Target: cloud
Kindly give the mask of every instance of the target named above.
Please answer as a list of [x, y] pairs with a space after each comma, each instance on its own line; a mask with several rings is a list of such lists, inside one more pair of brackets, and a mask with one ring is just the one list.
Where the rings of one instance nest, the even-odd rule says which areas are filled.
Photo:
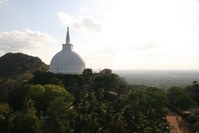
[[0, 4], [7, 2], [9, 0], [0, 0]]
[[90, 16], [81, 16], [77, 18], [74, 17], [66, 13], [60, 12], [57, 14], [59, 18], [62, 25], [66, 26], [70, 26], [74, 28], [79, 31], [97, 32], [103, 31], [102, 30], [102, 25], [92, 17]]
[[135, 45], [130, 47], [130, 50], [145, 51], [156, 49], [159, 49], [157, 48], [163, 47], [163, 45], [156, 43], [158, 42], [153, 41], [149, 41], [147, 42], [136, 44]]
[[9, 0], [0, 0], [0, 4], [8, 1]]
[[15, 51], [22, 51], [31, 49], [36, 49], [41, 48], [43, 43], [47, 43], [54, 42], [54, 38], [44, 33], [42, 33], [38, 31], [32, 31], [29, 29], [27, 29], [23, 32], [17, 31], [15, 30], [7, 32], [4, 32], [0, 34], [0, 48], [1, 50], [6, 52]]
[[91, 11], [91, 10], [88, 6], [84, 6], [79, 9], [82, 13], [83, 12]]

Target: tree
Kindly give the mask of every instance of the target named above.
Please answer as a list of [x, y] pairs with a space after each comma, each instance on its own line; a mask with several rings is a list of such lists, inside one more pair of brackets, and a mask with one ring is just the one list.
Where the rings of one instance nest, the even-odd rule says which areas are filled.
[[179, 107], [183, 110], [185, 110], [190, 109], [196, 105], [196, 104], [197, 103], [192, 100], [191, 99], [188, 95], [181, 95], [183, 96], [179, 96], [175, 99], [174, 104], [178, 107]]
[[181, 96], [185, 94], [184, 90], [180, 87], [175, 86], [171, 86], [173, 87], [170, 87], [167, 91], [166, 95], [168, 99], [170, 105], [173, 105], [175, 100], [178, 96]]
[[74, 99], [68, 91], [66, 91], [66, 89], [57, 85], [51, 85], [47, 84], [49, 85], [34, 85], [30, 87], [30, 89], [27, 94], [26, 97], [30, 98], [35, 101], [35, 106], [37, 110], [37, 113], [40, 113], [41, 110], [43, 113], [46, 113], [46, 111], [50, 104], [55, 98], [59, 97], [63, 97], [65, 100], [66, 101], [73, 101]]
[[170, 126], [169, 125], [165, 119], [168, 113], [168, 112], [165, 108], [167, 107], [168, 103], [167, 104], [166, 94], [161, 90], [157, 88], [151, 87], [148, 87], [144, 93], [145, 95], [144, 94], [145, 101], [147, 101], [145, 105], [143, 104], [145, 106], [142, 110], [144, 111], [142, 111], [145, 117], [146, 120], [147, 118], [146, 125], [146, 131], [156, 133], [166, 131], [162, 129], [168, 129], [166, 128]]
[[39, 119], [36, 115], [36, 111], [34, 107], [34, 102], [30, 99], [26, 99], [23, 106], [23, 110], [22, 111], [18, 111], [11, 115], [10, 119], [9, 120], [9, 133], [41, 133], [42, 131], [42, 120]]
[[197, 122], [193, 124], [193, 128], [197, 131], [199, 130], [199, 122]]
[[30, 83], [37, 84], [45, 85], [46, 84], [59, 84], [59, 79], [57, 79], [55, 74], [50, 72], [41, 71], [37, 71], [34, 73], [34, 77], [30, 80]]
[[198, 81], [193, 81], [193, 85], [196, 87], [198, 87], [199, 84]]
[[70, 74], [66, 74], [64, 75], [60, 75], [58, 76], [63, 77], [64, 83], [65, 88], [66, 88], [77, 85], [80, 86], [82, 86], [84, 84], [84, 80], [82, 76], [83, 75], [77, 75], [73, 74], [75, 75]]
[[8, 120], [12, 112], [12, 110], [8, 104], [6, 103], [0, 103], [0, 132], [2, 132], [2, 133], [7, 131], [8, 129]]
[[110, 70], [105, 71], [101, 70], [104, 71], [96, 75], [94, 81], [93, 88], [96, 90], [100, 88], [104, 88], [105, 90], [109, 90], [114, 89], [118, 84], [119, 86], [119, 76], [116, 74], [109, 72], [112, 70]]
[[93, 86], [94, 89], [96, 90], [100, 88], [104, 88], [105, 87], [104, 82], [104, 76], [101, 74], [97, 74], [94, 79]]
[[30, 86], [30, 88], [26, 95], [27, 98], [31, 98], [34, 102], [35, 100], [35, 107], [37, 110], [37, 114], [38, 114], [42, 111], [46, 110], [46, 103], [44, 102], [44, 98], [43, 96], [45, 92], [45, 90], [44, 86], [40, 85], [34, 85]]
[[93, 73], [92, 70], [93, 69], [87, 68], [83, 70], [83, 75], [88, 77], [92, 76]]
[[92, 70], [93, 69], [87, 68], [83, 70], [83, 76], [85, 81], [83, 81], [87, 84], [90, 84], [91, 86], [93, 73]]
[[117, 91], [121, 94], [126, 94], [127, 93], [129, 89], [128, 88], [128, 84], [126, 80], [124, 79], [126, 78], [119, 77], [119, 82]]
[[[47, 110], [47, 113], [50, 117], [51, 118], [57, 123], [58, 123], [58, 127], [57, 132], [61, 133], [72, 132], [71, 123], [73, 123], [73, 118], [76, 113], [74, 107], [72, 105], [73, 100], [72, 102], [72, 100], [66, 101], [66, 98], [62, 97], [56, 97], [52, 102], [51, 101]], [[70, 96], [71, 98], [69, 99], [73, 99], [71, 94]]]
[[120, 112], [121, 112], [123, 118], [126, 125], [125, 127], [128, 132], [150, 132], [157, 133], [165, 131], [169, 131], [169, 124], [165, 119], [168, 112], [164, 109], [167, 105], [167, 101], [166, 96], [164, 92], [157, 88], [152, 88], [150, 87], [145, 90], [135, 89], [131, 89], [127, 96], [122, 96], [122, 97], [118, 99], [117, 103], [114, 107]]
[[198, 106], [199, 104], [199, 88], [198, 83], [199, 82], [195, 81], [194, 80], [193, 85], [190, 85], [185, 87], [185, 91], [190, 97], [193, 101], [197, 102]]
[[106, 75], [112, 74], [112, 70], [107, 68], [104, 69], [99, 72]]

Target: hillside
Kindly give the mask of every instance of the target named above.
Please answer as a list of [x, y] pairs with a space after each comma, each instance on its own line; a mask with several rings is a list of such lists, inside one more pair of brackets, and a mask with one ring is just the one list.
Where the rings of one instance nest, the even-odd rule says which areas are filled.
[[8, 53], [0, 57], [0, 77], [3, 78], [13, 77], [19, 75], [20, 75], [26, 72], [32, 72], [40, 68], [45, 68], [46, 70], [48, 66], [43, 62], [42, 61], [42, 60], [37, 57], [35, 57], [20, 53]]

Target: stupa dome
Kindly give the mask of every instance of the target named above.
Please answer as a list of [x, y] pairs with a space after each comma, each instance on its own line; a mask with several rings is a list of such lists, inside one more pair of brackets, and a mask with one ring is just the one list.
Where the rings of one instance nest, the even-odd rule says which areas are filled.
[[85, 63], [81, 56], [77, 53], [78, 52], [73, 51], [73, 46], [74, 45], [70, 44], [69, 27], [67, 27], [66, 44], [62, 44], [62, 50], [56, 54], [55, 54], [50, 63], [50, 67], [49, 71], [56, 74], [60, 73], [63, 74], [78, 74], [82, 73], [85, 68]]

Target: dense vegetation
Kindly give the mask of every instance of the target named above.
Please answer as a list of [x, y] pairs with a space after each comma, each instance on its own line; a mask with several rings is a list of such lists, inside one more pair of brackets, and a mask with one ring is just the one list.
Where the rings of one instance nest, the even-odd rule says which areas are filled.
[[33, 57], [25, 54], [19, 53], [8, 53], [0, 57], [0, 77], [6, 78], [11, 77], [15, 77], [25, 73], [30, 72], [30, 73], [35, 71], [39, 69], [40, 68], [47, 68], [47, 65], [41, 61], [42, 60], [37, 57]]
[[[11, 75], [10, 77], [0, 79], [0, 132], [18, 133], [20, 132], [27, 133], [52, 132], [56, 133], [58, 132], [63, 133], [67, 132], [82, 133], [96, 132], [105, 133], [113, 132], [124, 133], [129, 133], [133, 132], [142, 133], [152, 133], [169, 132], [171, 128], [166, 119], [165, 119], [168, 113], [168, 108], [176, 109], [183, 114], [183, 111], [194, 107], [199, 104], [198, 98], [199, 94], [198, 82], [194, 80], [193, 84], [185, 88], [175, 87], [168, 88], [168, 90], [164, 90], [154, 87], [150, 87], [128, 84], [125, 79], [120, 77], [109, 69], [105, 69], [98, 73], [93, 73], [91, 69], [85, 69], [81, 75], [70, 75], [54, 74], [46, 71], [46, 69], [39, 69], [33, 73], [27, 74], [27, 71], [16, 77]], [[198, 128], [198, 116], [188, 116], [188, 120], [193, 123], [195, 128]], [[33, 75], [30, 77], [27, 75]]]

